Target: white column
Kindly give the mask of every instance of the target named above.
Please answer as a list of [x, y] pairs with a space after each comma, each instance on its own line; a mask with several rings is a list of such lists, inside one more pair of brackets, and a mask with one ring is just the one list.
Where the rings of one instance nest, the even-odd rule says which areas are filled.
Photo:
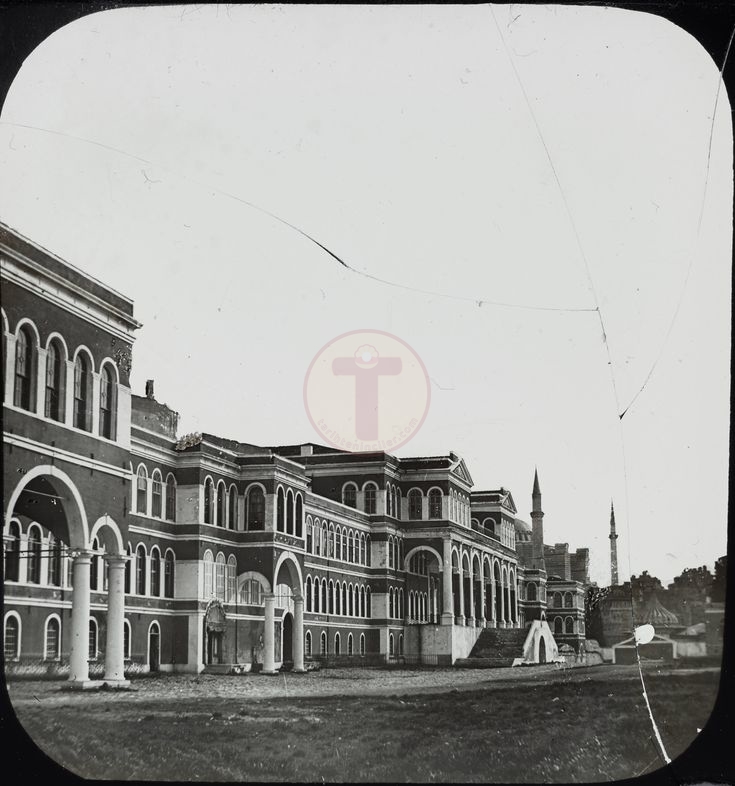
[[504, 628], [505, 626], [506, 615], [505, 606], [505, 587], [503, 583], [503, 573], [501, 568], [500, 576], [501, 578], [499, 589], [500, 593], [501, 607], [501, 612], [500, 619], [498, 622], [498, 627]]
[[478, 622], [479, 626], [484, 628], [486, 625], [485, 609], [486, 601], [484, 568], [484, 561], [480, 561], [480, 617]]
[[275, 638], [274, 633], [275, 613], [275, 595], [271, 594], [266, 594], [264, 599], [265, 603], [264, 651], [263, 658], [263, 666], [262, 673], [267, 674], [275, 674], [275, 658], [274, 654]]
[[443, 606], [441, 620], [443, 625], [452, 625], [454, 621], [452, 578], [451, 549], [451, 541], [447, 538], [443, 543], [442, 589]]
[[14, 335], [6, 333], [6, 355], [4, 360], [5, 364], [5, 382], [4, 401], [9, 404], [13, 404], [14, 396], [15, 370], [16, 338]]
[[304, 672], [304, 640], [303, 621], [304, 599], [301, 595], [294, 596], [294, 615], [293, 638], [293, 655], [294, 659], [293, 668], [293, 672]]
[[475, 625], [474, 587], [474, 578], [472, 560], [470, 560], [469, 566], [469, 606], [468, 625], [474, 627]]
[[459, 609], [460, 613], [458, 619], [458, 624], [464, 625], [466, 620], [464, 600], [464, 575], [463, 560], [460, 553], [459, 566], [459, 594], [460, 598]]
[[69, 682], [82, 686], [89, 681], [89, 669], [88, 665], [89, 649], [90, 589], [91, 551], [82, 550], [75, 553], [73, 560], [73, 583], [71, 624], [72, 638], [71, 645]]
[[107, 620], [104, 682], [113, 687], [123, 687], [129, 685], [129, 681], [125, 679], [124, 672], [124, 604], [125, 596], [124, 587], [125, 567], [128, 557], [123, 555], [106, 555], [104, 558], [107, 565], [108, 584], [107, 601]]
[[46, 367], [47, 350], [40, 348], [37, 351], [36, 382], [35, 386], [36, 394], [35, 410], [37, 415], [44, 416], [45, 412]]

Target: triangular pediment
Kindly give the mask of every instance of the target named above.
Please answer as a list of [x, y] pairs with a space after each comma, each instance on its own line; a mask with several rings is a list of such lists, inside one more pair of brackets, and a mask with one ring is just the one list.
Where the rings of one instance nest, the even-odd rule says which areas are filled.
[[517, 509], [516, 507], [510, 491], [506, 491], [504, 496], [501, 500], [501, 505], [510, 510], [513, 514], [517, 513]]
[[472, 478], [466, 465], [463, 459], [459, 458], [457, 462], [451, 467], [451, 474], [459, 478], [466, 484], [470, 486], [474, 485]]

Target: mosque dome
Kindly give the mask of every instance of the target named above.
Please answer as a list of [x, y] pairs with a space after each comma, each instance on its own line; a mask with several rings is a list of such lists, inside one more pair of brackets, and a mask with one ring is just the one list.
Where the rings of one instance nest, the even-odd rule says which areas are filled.
[[639, 622], [643, 624], [650, 624], [655, 628], [662, 628], [671, 627], [679, 625], [679, 621], [677, 615], [665, 608], [660, 601], [654, 591], [644, 606], [639, 615]]

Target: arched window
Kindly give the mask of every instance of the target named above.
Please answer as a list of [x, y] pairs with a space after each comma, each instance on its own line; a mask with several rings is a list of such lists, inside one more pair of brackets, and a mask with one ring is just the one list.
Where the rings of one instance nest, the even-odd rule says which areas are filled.
[[366, 652], [365, 639], [365, 635], [361, 633], [360, 638], [360, 654], [361, 656], [365, 656]]
[[305, 583], [305, 609], [308, 613], [312, 611], [312, 581], [310, 576], [308, 576]]
[[123, 644], [124, 656], [124, 660], [131, 660], [132, 639], [131, 632], [131, 626], [129, 621], [126, 618], [124, 621], [124, 640]]
[[365, 538], [365, 564], [370, 567], [371, 564], [371, 539], [368, 534]]
[[48, 346], [46, 361], [45, 406], [45, 416], [50, 419], [61, 422], [64, 418], [63, 374], [64, 366], [64, 353], [60, 343], [57, 339], [53, 339]]
[[58, 660], [60, 657], [60, 644], [61, 640], [60, 631], [60, 624], [59, 619], [55, 616], [51, 616], [47, 618], [45, 628], [45, 637], [44, 656], [46, 660]]
[[310, 631], [306, 631], [305, 635], [304, 650], [305, 657], [310, 658], [312, 655], [312, 639]]
[[162, 497], [163, 491], [161, 473], [157, 469], [153, 471], [152, 480], [152, 516], [158, 518], [162, 517]]
[[563, 634], [563, 621], [561, 617], [555, 617], [554, 622], [554, 634], [559, 635]]
[[342, 503], [355, 509], [357, 505], [357, 487], [352, 483], [348, 483], [343, 487], [342, 496]]
[[330, 579], [328, 586], [328, 614], [334, 614], [335, 596], [334, 586], [334, 582]]
[[537, 589], [535, 583], [528, 583], [526, 590], [526, 597], [528, 601], [537, 601]]
[[303, 537], [303, 502], [301, 494], [297, 494], [295, 502], [295, 536], [300, 538]]
[[90, 360], [85, 352], [79, 352], [76, 358], [74, 368], [74, 426], [85, 431], [91, 431], [91, 381], [92, 377]]
[[174, 575], [175, 559], [173, 551], [169, 549], [166, 552], [164, 562], [164, 596], [168, 598], [174, 598]]
[[353, 647], [353, 637], [352, 633], [348, 633], [347, 646], [347, 655], [351, 656], [354, 654]]
[[351, 583], [348, 590], [348, 603], [347, 614], [351, 617], [355, 615], [353, 589]]
[[574, 634], [574, 621], [572, 617], [567, 617], [565, 620], [565, 634]]
[[227, 562], [227, 579], [226, 596], [225, 600], [230, 603], [235, 601], [236, 595], [237, 573], [237, 567], [235, 555], [229, 555]]
[[287, 534], [294, 534], [294, 500], [292, 491], [289, 489], [286, 496], [286, 530]]
[[226, 564], [225, 555], [220, 551], [217, 555], [215, 565], [215, 596], [220, 600], [224, 601], [225, 597], [225, 584]]
[[564, 607], [567, 608], [573, 608], [573, 597], [571, 592], [566, 592], [564, 595]]
[[246, 526], [248, 530], [263, 530], [265, 519], [265, 497], [262, 489], [258, 486], [254, 486], [248, 491], [247, 500], [246, 516], [247, 522]]
[[20, 525], [16, 522], [11, 522], [8, 532], [9, 536], [9, 540], [7, 548], [5, 552], [5, 581], [19, 581], [20, 554], [21, 548], [21, 534]]
[[168, 474], [166, 481], [165, 495], [166, 497], [166, 519], [170, 521], [176, 521], [176, 482], [174, 477], [172, 474]]
[[229, 529], [233, 530], [236, 528], [237, 514], [237, 504], [238, 500], [236, 487], [232, 485], [229, 490], [229, 499], [228, 516], [227, 520]]
[[335, 545], [335, 559], [341, 559], [342, 555], [342, 537], [341, 530], [337, 526], [334, 537]]
[[394, 618], [394, 594], [392, 586], [389, 590], [389, 605], [388, 614], [389, 618]]
[[100, 406], [99, 411], [100, 421], [99, 425], [100, 431], [100, 435], [108, 439], [114, 440], [116, 437], [116, 427], [117, 391], [116, 378], [110, 365], [107, 363], [101, 368], [100, 381]]
[[27, 579], [29, 583], [40, 584], [41, 554], [41, 542], [40, 531], [38, 527], [34, 526], [29, 529], [27, 544], [28, 559], [27, 566]]
[[94, 592], [99, 591], [100, 570], [102, 559], [99, 553], [100, 550], [98, 538], [95, 538], [92, 543], [92, 553], [90, 571], [90, 589]]
[[408, 494], [409, 514], [409, 519], [414, 520], [420, 520], [422, 517], [422, 500], [423, 496], [420, 490], [416, 489], [411, 489]]
[[226, 505], [226, 491], [224, 482], [220, 481], [217, 486], [217, 499], [216, 526], [225, 527], [226, 523], [225, 511]]
[[328, 613], [328, 588], [326, 579], [322, 579], [321, 590], [321, 598], [320, 611], [324, 614]]
[[395, 565], [395, 554], [393, 546], [393, 539], [390, 535], [387, 542], [388, 556], [388, 569], [394, 569]]
[[392, 632], [389, 636], [389, 654], [390, 656], [394, 656], [395, 652], [395, 647], [394, 636]]
[[151, 574], [150, 579], [150, 594], [155, 597], [160, 597], [161, 562], [160, 553], [157, 547], [152, 548], [150, 558], [150, 570]]
[[148, 479], [146, 469], [144, 465], [140, 465], [137, 472], [136, 493], [136, 513], [147, 514], [147, 493]]
[[377, 486], [373, 483], [367, 483], [364, 488], [364, 501], [365, 513], [372, 515], [376, 513], [377, 506], [376, 502], [377, 498]]
[[366, 589], [366, 617], [369, 618], [372, 616], [371, 611], [372, 613], [371, 602], [371, 591], [369, 585]]
[[213, 510], [213, 497], [214, 493], [213, 488], [213, 482], [211, 478], [207, 477], [204, 486], [204, 524], [213, 524], [212, 516]]
[[438, 519], [442, 518], [442, 492], [438, 489], [434, 488], [429, 491], [429, 519]]
[[61, 586], [62, 572], [62, 545], [60, 540], [52, 534], [49, 537], [48, 551], [49, 549], [48, 568], [48, 584], [54, 586]]
[[136, 595], [145, 595], [146, 591], [146, 551], [144, 546], [140, 544], [137, 549], [136, 554]]
[[403, 656], [404, 652], [403, 651], [403, 645], [404, 639], [403, 634], [399, 634], [398, 647], [398, 652], [399, 656]]
[[14, 405], [24, 410], [31, 411], [35, 408], [34, 385], [34, 374], [36, 362], [36, 356], [35, 339], [30, 329], [24, 325], [18, 332], [16, 343], [15, 368]]
[[258, 606], [263, 605], [263, 595], [261, 583], [256, 579], [245, 579], [240, 588], [240, 602], [245, 605], [251, 605]]
[[212, 551], [208, 550], [203, 554], [204, 572], [204, 588], [203, 586], [205, 599], [214, 596], [214, 559]]
[[98, 628], [96, 620], [92, 617], [89, 621], [88, 634], [88, 658], [91, 662], [97, 659], [98, 649]]
[[133, 590], [132, 587], [132, 575], [131, 571], [132, 555], [132, 546], [128, 543], [126, 551], [128, 558], [125, 563], [125, 569], [124, 592], [127, 594], [131, 594]]
[[344, 561], [348, 561], [349, 557], [348, 548], [348, 535], [347, 531], [344, 527], [341, 534], [341, 559]]
[[322, 631], [320, 637], [320, 655], [327, 655], [327, 636], [325, 631]]
[[277, 493], [277, 521], [276, 523], [277, 531], [284, 532], [285, 530], [285, 498], [283, 489], [279, 487]]
[[335, 634], [334, 643], [334, 654], [336, 655], [340, 655], [340, 646], [341, 640], [340, 635], [338, 632]]
[[14, 613], [8, 613], [5, 618], [4, 625], [4, 657], [6, 662], [19, 659], [21, 650], [21, 630], [19, 617]]

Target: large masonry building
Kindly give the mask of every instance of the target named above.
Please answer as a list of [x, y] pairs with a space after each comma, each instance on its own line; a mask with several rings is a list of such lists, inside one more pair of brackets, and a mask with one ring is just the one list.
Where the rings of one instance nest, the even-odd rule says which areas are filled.
[[123, 686], [131, 673], [154, 670], [198, 672], [206, 668], [305, 669], [310, 661], [374, 664], [401, 660], [450, 665], [502, 631], [528, 662], [555, 658], [562, 643], [578, 647], [584, 639], [584, 595], [589, 582], [587, 549], [570, 553], [567, 544], [544, 545], [540, 483], [534, 478], [530, 526], [520, 519], [509, 490], [474, 490], [469, 469], [457, 454], [402, 459], [383, 452], [351, 453], [315, 444], [263, 447], [204, 434], [178, 437], [178, 413], [156, 401], [152, 381], [142, 397], [131, 394], [129, 378], [136, 322], [131, 301], [1, 224], [4, 427], [4, 652], [6, 673], [59, 673], [81, 687], [96, 679]]

